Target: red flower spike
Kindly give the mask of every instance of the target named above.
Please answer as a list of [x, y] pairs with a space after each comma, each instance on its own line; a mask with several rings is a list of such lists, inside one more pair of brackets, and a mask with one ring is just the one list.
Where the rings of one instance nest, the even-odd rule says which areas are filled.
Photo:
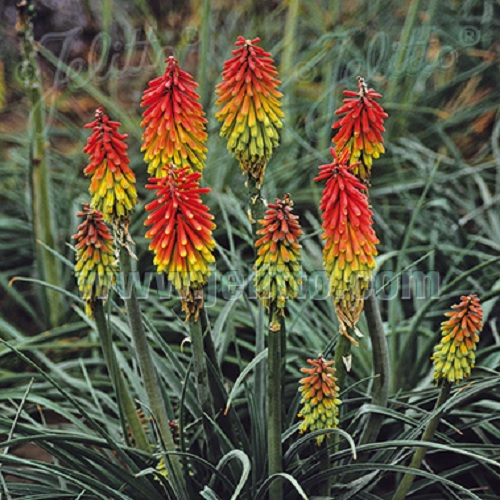
[[286, 300], [297, 296], [301, 282], [301, 245], [297, 242], [302, 233], [297, 215], [292, 214], [293, 202], [288, 194], [285, 194], [283, 200], [277, 198], [275, 204], [269, 204], [264, 220], [258, 220], [262, 228], [256, 232], [262, 237], [256, 241], [257, 257], [255, 265], [255, 284], [257, 295], [268, 310], [274, 305], [274, 314], [271, 320], [269, 328], [273, 331], [279, 330], [279, 315], [284, 315], [284, 311]]
[[77, 232], [73, 237], [76, 241], [76, 261], [75, 274], [77, 278], [78, 286], [83, 298], [86, 302], [86, 312], [89, 317], [93, 317], [93, 309], [95, 301], [99, 299], [107, 299], [109, 291], [114, 283], [117, 270], [114, 254], [113, 237], [104, 222], [102, 213], [84, 203], [82, 211], [78, 212], [77, 216], [83, 218], [83, 222], [78, 227]]
[[195, 89], [198, 85], [190, 74], [180, 68], [176, 59], [171, 56], [166, 61], [165, 74], [149, 82], [149, 88], [145, 90], [142, 99], [141, 106], [146, 107], [141, 125], [145, 130], [143, 134], [143, 144], [141, 150], [145, 152], [145, 161], [148, 165], [148, 172], [155, 177], [162, 177], [166, 171], [162, 168], [170, 162], [183, 167], [189, 165], [196, 171], [202, 171], [204, 167], [207, 149], [205, 145], [207, 138], [205, 127], [207, 121], [199, 100], [199, 96]]
[[341, 333], [345, 335], [357, 346], [356, 341], [347, 334], [347, 327], [354, 329], [363, 309], [365, 292], [367, 291], [375, 264], [374, 257], [378, 254], [375, 245], [379, 242], [372, 227], [372, 215], [365, 192], [367, 188], [349, 171], [358, 164], [348, 165], [349, 157], [346, 149], [338, 159], [334, 148], [330, 148], [334, 162], [319, 167], [320, 173], [314, 180], [319, 181], [326, 180], [326, 186], [323, 192], [320, 207], [322, 213], [325, 244], [323, 252], [323, 261], [329, 281], [329, 288], [340, 323]]
[[282, 127], [281, 94], [277, 89], [280, 82], [276, 77], [278, 73], [270, 54], [257, 45], [261, 38], [247, 40], [240, 36], [234, 45], [238, 48], [232, 51], [233, 57], [225, 62], [222, 74], [223, 81], [217, 85], [216, 92], [219, 97], [216, 104], [221, 106], [215, 117], [222, 122], [220, 135], [228, 140], [227, 148], [238, 160], [243, 171], [262, 183], [267, 160], [272, 156], [273, 150], [279, 145], [279, 135], [278, 130]]
[[208, 193], [210, 188], [199, 188], [200, 172], [190, 172], [190, 167], [177, 168], [172, 164], [164, 167], [163, 178], [150, 178], [146, 188], [156, 192], [156, 199], [145, 207], [149, 214], [144, 224], [150, 227], [145, 236], [152, 240], [149, 249], [155, 253], [154, 260], [158, 273], [165, 272], [168, 278], [181, 295], [182, 303], [188, 319], [192, 316], [197, 319], [202, 302], [202, 287], [206, 284], [211, 273], [209, 266], [216, 261], [212, 253], [216, 243], [211, 236], [215, 226], [208, 207], [203, 204], [200, 195]]
[[91, 182], [89, 190], [92, 197], [91, 206], [102, 213], [105, 221], [109, 222], [126, 221], [135, 206], [137, 199], [137, 194], [135, 184], [136, 180], [133, 172], [128, 165], [129, 161], [127, 153], [127, 146], [124, 141], [129, 135], [118, 133], [117, 129], [121, 124], [115, 121], [111, 121], [100, 106], [95, 113], [95, 120], [84, 127], [94, 129], [83, 151], [90, 155], [90, 162], [84, 170], [84, 174], [91, 177]]
[[332, 128], [339, 129], [332, 140], [336, 144], [335, 149], [339, 155], [345, 148], [349, 153], [351, 165], [356, 164], [353, 168], [353, 173], [363, 181], [368, 182], [370, 178], [373, 158], [377, 158], [385, 152], [382, 134], [385, 130], [383, 120], [389, 116], [375, 99], [383, 97], [372, 88], [368, 89], [363, 77], [358, 77], [359, 92], [344, 91], [344, 95], [351, 98], [344, 99], [344, 105], [334, 112], [339, 115], [345, 115], [333, 124]]

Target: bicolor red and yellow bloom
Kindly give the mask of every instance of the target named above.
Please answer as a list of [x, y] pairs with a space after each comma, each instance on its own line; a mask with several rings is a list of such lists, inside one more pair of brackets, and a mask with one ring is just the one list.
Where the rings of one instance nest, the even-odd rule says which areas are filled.
[[369, 181], [374, 157], [378, 158], [385, 152], [382, 134], [385, 130], [384, 125], [384, 120], [388, 115], [376, 100], [383, 96], [367, 86], [363, 77], [358, 77], [359, 92], [345, 90], [344, 95], [350, 98], [344, 100], [344, 105], [334, 112], [339, 115], [345, 115], [333, 124], [332, 128], [339, 129], [332, 140], [336, 144], [335, 149], [340, 156], [344, 149], [349, 152], [350, 162], [353, 167], [353, 173], [365, 182]]
[[358, 321], [364, 306], [364, 295], [368, 289], [372, 274], [376, 266], [374, 257], [378, 254], [375, 245], [379, 242], [372, 226], [372, 215], [365, 192], [367, 187], [350, 172], [357, 164], [349, 165], [349, 154], [346, 149], [339, 158], [332, 147], [333, 162], [319, 167], [320, 172], [315, 181], [326, 181], [326, 186], [323, 192], [320, 207], [322, 212], [325, 246], [323, 252], [323, 261], [329, 282], [329, 288], [339, 320], [341, 333], [346, 335], [354, 344], [358, 344], [347, 332], [347, 328], [353, 329]]
[[285, 194], [282, 200], [276, 197], [276, 203], [269, 205], [264, 219], [259, 221], [262, 228], [256, 232], [261, 237], [256, 242], [257, 256], [255, 267], [256, 272], [255, 279], [255, 284], [257, 295], [263, 304], [268, 310], [273, 309], [273, 316], [270, 323], [270, 329], [274, 331], [279, 330], [279, 315], [284, 315], [284, 310], [287, 299], [291, 299], [297, 296], [301, 282], [301, 246], [298, 242], [301, 232], [298, 215], [292, 214], [293, 204], [289, 194]]
[[144, 224], [149, 227], [146, 237], [152, 240], [149, 249], [154, 252], [154, 260], [158, 273], [166, 272], [168, 279], [180, 294], [188, 319], [193, 315], [196, 320], [202, 302], [202, 287], [206, 284], [211, 273], [210, 266], [215, 260], [212, 251], [216, 245], [211, 232], [216, 228], [207, 206], [203, 204], [200, 195], [208, 193], [210, 188], [199, 188], [200, 173], [190, 171], [189, 167], [178, 168], [172, 163], [164, 168], [163, 177], [151, 178], [145, 188], [156, 191], [156, 200], [146, 205], [146, 211], [150, 212]]
[[129, 159], [127, 153], [127, 146], [124, 141], [129, 136], [116, 131], [121, 124], [115, 121], [111, 121], [101, 106], [95, 113], [95, 120], [84, 127], [94, 129], [83, 151], [90, 155], [89, 163], [84, 170], [84, 174], [91, 177], [91, 182], [89, 190], [92, 197], [91, 206], [102, 213], [105, 221], [110, 222], [128, 219], [130, 212], [134, 209], [137, 199], [137, 194], [135, 184], [136, 180], [133, 172], [129, 166]]
[[171, 56], [166, 61], [165, 73], [149, 82], [149, 87], [144, 92], [142, 99], [141, 106], [146, 107], [141, 124], [145, 129], [143, 135], [143, 144], [141, 150], [146, 152], [144, 157], [150, 175], [158, 178], [164, 175], [163, 167], [171, 163], [181, 167], [190, 166], [193, 170], [202, 171], [204, 167], [207, 149], [205, 145], [207, 134], [205, 129], [206, 119], [196, 91], [197, 84], [191, 75], [180, 68], [176, 59]]
[[[300, 425], [299, 429], [300, 433], [310, 432], [327, 429], [337, 428], [339, 424], [339, 405], [342, 403], [338, 397], [339, 393], [339, 389], [336, 384], [334, 361], [326, 361], [321, 353], [317, 359], [308, 359], [307, 361], [313, 368], [303, 368], [300, 370], [308, 375], [300, 380], [301, 386], [299, 389], [302, 395], [301, 404], [303, 405], [297, 417], [304, 419]], [[329, 434], [322, 434], [316, 437], [316, 442], [318, 447]]]
[[113, 239], [109, 229], [104, 222], [102, 213], [85, 203], [82, 210], [76, 214], [84, 220], [78, 227], [77, 232], [73, 237], [76, 241], [75, 247], [77, 252], [75, 272], [79, 289], [86, 304], [86, 312], [89, 317], [93, 317], [93, 309], [95, 301], [99, 299], [107, 299], [110, 290], [115, 281], [117, 270]]
[[450, 382], [459, 382], [470, 375], [475, 363], [475, 351], [483, 325], [482, 321], [483, 313], [477, 294], [460, 297], [460, 303], [452, 306], [453, 311], [444, 314], [450, 319], [441, 323], [442, 338], [440, 342], [434, 349], [433, 359], [435, 368], [434, 377], [437, 381], [442, 378]]
[[257, 45], [261, 38], [247, 40], [240, 36], [234, 45], [238, 48], [232, 51], [233, 57], [225, 62], [222, 74], [223, 81], [217, 85], [216, 92], [219, 97], [216, 104], [222, 106], [215, 116], [222, 124], [220, 135], [226, 138], [228, 150], [235, 156], [244, 172], [262, 182], [266, 165], [279, 143], [279, 130], [282, 126], [281, 118], [283, 118], [280, 99], [282, 95], [277, 89], [280, 82], [277, 78], [277, 71], [270, 53], [265, 51]]

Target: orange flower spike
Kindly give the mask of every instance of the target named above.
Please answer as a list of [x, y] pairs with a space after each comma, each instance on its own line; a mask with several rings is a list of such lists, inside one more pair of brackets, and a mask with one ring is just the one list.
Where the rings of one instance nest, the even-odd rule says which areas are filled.
[[122, 124], [110, 120], [101, 107], [96, 110], [94, 121], [85, 125], [85, 128], [92, 128], [93, 132], [88, 139], [83, 151], [90, 155], [90, 162], [84, 170], [84, 174], [91, 177], [91, 184], [89, 190], [92, 197], [91, 206], [102, 213], [106, 222], [115, 222], [120, 219], [127, 219], [134, 208], [137, 201], [137, 194], [135, 184], [136, 180], [133, 172], [129, 166], [129, 159], [127, 153], [127, 146], [124, 141], [129, 135], [118, 133], [117, 129]]
[[149, 174], [158, 178], [163, 176], [165, 172], [162, 168], [170, 162], [183, 167], [189, 165], [195, 170], [200, 172], [204, 169], [207, 149], [205, 145], [207, 134], [205, 129], [206, 119], [196, 91], [197, 84], [191, 75], [180, 68], [176, 59], [171, 56], [166, 61], [165, 74], [149, 82], [149, 88], [145, 90], [142, 99], [141, 106], [146, 107], [141, 124], [144, 129], [142, 151], [145, 151], [145, 161], [148, 165]]
[[345, 335], [357, 346], [356, 341], [347, 334], [347, 327], [354, 328], [360, 317], [364, 304], [364, 295], [368, 288], [372, 273], [376, 266], [374, 257], [378, 254], [375, 245], [379, 242], [372, 227], [372, 215], [365, 192], [367, 187], [350, 172], [357, 164], [348, 166], [349, 155], [346, 149], [339, 158], [332, 147], [333, 162], [319, 167], [320, 172], [315, 181], [326, 181], [326, 186], [323, 192], [320, 207], [322, 213], [325, 244], [323, 252], [323, 261], [329, 282], [329, 288], [339, 320], [341, 333]]
[[208, 193], [211, 189], [198, 187], [201, 173], [189, 171], [191, 167], [177, 168], [172, 163], [164, 168], [163, 176], [159, 178], [150, 178], [146, 188], [155, 191], [157, 196], [154, 201], [146, 205], [146, 211], [150, 212], [144, 224], [150, 227], [145, 236], [152, 240], [148, 248], [155, 253], [154, 260], [158, 273], [165, 272], [168, 278], [181, 295], [184, 310], [187, 312], [187, 320], [192, 315], [197, 318], [201, 304], [201, 289], [206, 284], [211, 273], [210, 264], [216, 262], [212, 252], [216, 244], [212, 237], [212, 231], [216, 228], [207, 206], [203, 204], [200, 195]]
[[97, 299], [107, 299], [110, 290], [115, 281], [117, 266], [115, 261], [113, 237], [104, 222], [102, 212], [91, 208], [89, 204], [84, 204], [82, 211], [78, 212], [77, 216], [83, 218], [83, 222], [78, 227], [77, 232], [73, 237], [76, 241], [76, 261], [75, 272], [79, 289], [86, 304], [86, 312], [89, 317], [93, 317], [93, 305]]
[[483, 325], [482, 320], [483, 312], [477, 295], [461, 296], [461, 303], [452, 306], [453, 311], [445, 314], [449, 319], [441, 324], [442, 336], [441, 342], [434, 349], [434, 353], [431, 358], [434, 362], [435, 369], [434, 376], [437, 382], [440, 378], [457, 383], [470, 375], [475, 363], [475, 354], [476, 346], [479, 340], [479, 335]]
[[[304, 433], [308, 431], [314, 431], [326, 429], [337, 428], [339, 424], [339, 406], [341, 402], [338, 398], [339, 391], [334, 374], [336, 369], [332, 366], [334, 361], [326, 361], [320, 353], [317, 359], [308, 359], [307, 361], [313, 368], [302, 368], [301, 371], [309, 375], [300, 380], [301, 386], [299, 390], [302, 394], [301, 404], [304, 404], [297, 417], [304, 419], [299, 428], [300, 433]], [[327, 434], [322, 434], [316, 438], [317, 446], [321, 445]]]
[[344, 105], [334, 112], [339, 115], [345, 115], [333, 124], [332, 128], [339, 129], [332, 140], [336, 145], [335, 149], [339, 154], [345, 149], [349, 152], [351, 165], [353, 165], [353, 173], [363, 181], [370, 181], [373, 158], [379, 158], [385, 151], [383, 144], [384, 120], [388, 115], [376, 100], [383, 96], [367, 86], [363, 77], [358, 77], [359, 92], [344, 91], [344, 95], [350, 98], [344, 100]]
[[217, 85], [216, 92], [219, 97], [216, 104], [221, 106], [215, 117], [223, 123], [219, 134], [227, 139], [227, 148], [236, 158], [245, 174], [251, 175], [262, 184], [266, 163], [279, 143], [279, 130], [282, 126], [281, 118], [283, 118], [280, 99], [282, 95], [277, 89], [280, 82], [276, 77], [278, 73], [270, 54], [257, 45], [261, 38], [246, 41], [241, 35], [235, 43], [236, 49], [232, 51], [233, 57], [225, 62], [222, 74], [223, 81]]
[[286, 301], [297, 296], [301, 282], [301, 246], [298, 242], [301, 232], [298, 215], [292, 214], [293, 204], [289, 194], [285, 194], [283, 200], [277, 198], [275, 204], [269, 204], [264, 220], [258, 220], [262, 228], [256, 232], [261, 237], [256, 241], [257, 257], [255, 265], [255, 284], [257, 295], [268, 311], [273, 303], [275, 307], [274, 314], [270, 324], [270, 329], [275, 331], [280, 329], [278, 315], [283, 315]]

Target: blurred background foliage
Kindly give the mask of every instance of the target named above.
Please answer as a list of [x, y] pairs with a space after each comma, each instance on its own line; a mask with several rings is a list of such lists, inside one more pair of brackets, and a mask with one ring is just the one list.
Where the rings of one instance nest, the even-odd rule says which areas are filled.
[[[281, 145], [268, 165], [263, 192], [268, 201], [291, 192], [304, 230], [304, 295], [290, 306], [287, 378], [288, 423], [295, 423], [299, 369], [307, 358], [330, 350], [337, 330], [333, 309], [320, 286], [322, 274], [319, 203], [322, 188], [313, 182], [319, 164], [328, 163], [334, 111], [341, 105], [343, 89], [356, 89], [356, 76], [363, 75], [370, 86], [383, 94], [381, 102], [389, 115], [385, 137], [386, 155], [375, 163], [370, 194], [380, 246], [375, 287], [379, 292], [391, 357], [392, 381], [390, 411], [410, 410], [410, 423], [388, 411], [381, 435], [385, 440], [414, 439], [415, 422], [431, 408], [434, 396], [430, 358], [444, 313], [462, 293], [478, 293], [484, 302], [485, 324], [477, 357], [479, 389], [458, 401], [440, 438], [451, 446], [455, 439], [486, 449], [498, 440], [498, 382], [500, 310], [500, 98], [500, 5], [497, 0], [327, 1], [200, 0], [180, 1], [45, 0], [36, 2], [35, 37], [39, 44], [47, 119], [47, 136], [58, 249], [64, 272], [60, 288], [67, 289], [63, 324], [48, 330], [40, 297], [41, 285], [17, 277], [37, 279], [29, 193], [29, 102], [19, 77], [21, 59], [16, 34], [15, 1], [1, 1], [0, 90], [0, 335], [67, 388], [91, 416], [117, 437], [116, 413], [93, 325], [84, 316], [73, 276], [71, 238], [77, 226], [75, 213], [88, 198], [88, 180], [81, 174], [87, 160], [82, 150], [89, 132], [84, 127], [100, 104], [128, 135], [130, 164], [136, 174], [140, 200], [130, 230], [136, 243], [143, 311], [157, 346], [158, 363], [175, 407], [171, 409], [176, 420], [190, 359], [179, 348], [187, 333], [177, 300], [155, 276], [143, 229], [147, 174], [141, 153], [140, 100], [148, 81], [163, 72], [163, 58], [173, 54], [201, 84], [199, 89], [208, 120], [208, 159], [203, 182], [213, 190], [206, 198], [217, 223], [217, 270], [210, 284], [207, 304], [217, 350], [229, 387], [255, 354], [255, 329], [261, 319], [251, 287], [237, 285], [249, 279], [253, 259], [251, 228], [246, 213], [247, 196], [241, 171], [217, 131], [214, 87], [238, 35], [262, 38], [261, 45], [272, 53], [279, 67], [286, 116]], [[40, 376], [29, 362], [0, 347], [2, 431], [6, 437], [16, 414], [25, 436], [37, 433], [46, 418], [56, 426], [93, 426], [77, 421], [75, 405]], [[356, 436], [371, 384], [371, 358], [367, 339], [354, 355], [343, 428]], [[444, 476], [470, 488], [491, 488], [498, 475], [491, 467], [449, 459]], [[111, 317], [120, 346], [122, 367], [140, 400], [142, 390], [126, 348], [130, 341], [119, 303]], [[380, 468], [373, 473], [391, 480], [358, 485], [377, 496], [389, 492], [396, 477]], [[259, 483], [264, 453], [254, 448], [253, 488]], [[372, 460], [394, 464], [402, 457], [381, 448]], [[295, 471], [306, 489], [313, 463], [304, 462]], [[187, 427], [185, 449], [196, 450], [196, 429]], [[235, 404], [252, 419], [252, 405], [242, 394]], [[33, 472], [32, 480], [55, 492], [42, 472]], [[50, 440], [37, 443], [57, 457], [58, 448]], [[432, 490], [432, 480], [421, 477], [420, 495]], [[198, 403], [185, 396], [192, 415], [199, 414]], [[23, 399], [28, 380], [35, 379], [27, 402]], [[72, 450], [60, 451], [59, 459], [67, 460]], [[180, 365], [164, 358], [167, 349]], [[429, 460], [435, 471], [444, 466]], [[92, 430], [93, 447], [100, 445]]]

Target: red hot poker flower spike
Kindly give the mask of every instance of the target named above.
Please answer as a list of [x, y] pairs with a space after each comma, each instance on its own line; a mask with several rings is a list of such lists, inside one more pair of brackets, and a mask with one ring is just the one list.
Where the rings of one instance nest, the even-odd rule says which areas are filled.
[[143, 134], [143, 145], [141, 150], [145, 152], [145, 161], [149, 164], [148, 171], [152, 176], [159, 177], [164, 175], [163, 167], [170, 163], [183, 167], [189, 164], [195, 171], [203, 171], [207, 149], [205, 145], [207, 134], [205, 130], [206, 119], [196, 91], [197, 84], [189, 73], [182, 70], [174, 57], [169, 57], [166, 61], [166, 69], [164, 75], [149, 82], [149, 88], [144, 91], [141, 106], [146, 107], [141, 125], [145, 130]]
[[335, 112], [339, 115], [345, 115], [333, 124], [332, 128], [339, 129], [332, 140], [336, 145], [336, 150], [339, 155], [345, 149], [349, 151], [351, 165], [357, 163], [353, 168], [353, 173], [363, 181], [369, 181], [371, 173], [373, 158], [378, 158], [385, 150], [383, 145], [384, 119], [388, 117], [380, 104], [374, 100], [383, 97], [372, 88], [368, 89], [363, 77], [358, 77], [359, 92], [344, 91], [344, 95], [351, 98], [344, 100], [344, 105]]
[[94, 129], [83, 151], [90, 155], [90, 162], [84, 170], [84, 174], [91, 177], [90, 193], [92, 197], [91, 206], [103, 213], [104, 220], [108, 222], [115, 222], [128, 219], [130, 213], [136, 204], [137, 196], [135, 184], [135, 175], [129, 167], [129, 159], [127, 153], [127, 146], [124, 141], [129, 135], [118, 133], [119, 122], [111, 121], [102, 108], [98, 108], [95, 113], [95, 120], [84, 127]]
[[238, 159], [241, 167], [246, 174], [251, 175], [262, 184], [266, 163], [279, 143], [279, 135], [278, 130], [282, 127], [281, 94], [277, 89], [279, 82], [274, 62], [270, 54], [257, 45], [261, 38], [246, 41], [241, 35], [234, 45], [238, 48], [232, 51], [233, 57], [225, 62], [222, 74], [223, 81], [217, 85], [216, 93], [220, 96], [216, 103], [222, 106], [215, 116], [222, 124], [220, 135], [226, 138], [228, 150]]
[[365, 192], [366, 188], [349, 170], [357, 165], [348, 166], [348, 150], [343, 151], [341, 158], [337, 157], [335, 150], [330, 148], [334, 162], [319, 167], [320, 173], [314, 180], [319, 181], [326, 180], [326, 186], [323, 192], [320, 207], [322, 213], [325, 244], [323, 252], [323, 261], [329, 281], [329, 288], [339, 320], [342, 334], [346, 335], [357, 346], [356, 341], [347, 334], [347, 327], [354, 329], [364, 307], [364, 295], [368, 288], [375, 265], [374, 257], [378, 254], [375, 245], [379, 242], [372, 227], [372, 215]]
[[255, 283], [257, 294], [265, 307], [269, 310], [272, 304], [275, 308], [273, 318], [271, 318], [270, 329], [274, 331], [280, 330], [279, 315], [283, 315], [286, 301], [297, 296], [301, 282], [301, 246], [298, 242], [301, 232], [298, 215], [292, 214], [293, 202], [287, 193], [282, 200], [277, 198], [275, 204], [269, 204], [264, 219], [259, 221], [262, 228], [256, 232], [261, 236], [256, 242], [257, 253]]
[[[334, 361], [326, 361], [320, 353], [317, 359], [308, 359], [307, 361], [313, 368], [303, 368], [300, 370], [308, 375], [300, 380], [301, 385], [300, 390], [302, 397], [301, 403], [304, 405], [297, 416], [304, 419], [299, 428], [300, 433], [326, 429], [337, 428], [339, 423], [339, 406], [341, 402], [338, 398], [339, 391], [334, 374], [336, 369], [332, 366]], [[325, 433], [315, 439], [319, 447], [325, 438]]]
[[453, 311], [445, 314], [449, 319], [441, 324], [442, 338], [439, 344], [435, 347], [432, 359], [434, 361], [435, 369], [434, 377], [437, 381], [441, 378], [458, 383], [464, 378], [470, 376], [471, 371], [475, 364], [475, 354], [476, 346], [479, 340], [479, 335], [483, 325], [482, 320], [483, 312], [477, 295], [461, 296], [461, 303], [452, 306]]
[[114, 283], [117, 270], [114, 255], [114, 248], [112, 235], [103, 221], [103, 214], [95, 209], [91, 209], [88, 204], [84, 204], [82, 211], [78, 212], [77, 216], [82, 218], [83, 222], [78, 226], [77, 233], [72, 237], [77, 241], [75, 246], [77, 251], [75, 272], [82, 297], [86, 302], [86, 312], [89, 317], [93, 317], [93, 305], [97, 299], [107, 299], [109, 291]]
[[215, 260], [212, 252], [215, 246], [215, 242], [212, 237], [212, 231], [216, 228], [207, 206], [203, 204], [200, 195], [208, 193], [210, 188], [199, 188], [200, 172], [190, 172], [190, 167], [177, 168], [171, 163], [164, 169], [163, 178], [150, 178], [146, 188], [156, 192], [156, 200], [146, 205], [146, 211], [150, 212], [145, 222], [150, 227], [145, 235], [152, 240], [149, 249], [155, 253], [154, 260], [158, 273], [166, 272], [168, 278], [181, 295], [183, 306], [188, 320], [192, 314], [196, 320], [202, 301], [202, 288], [207, 282], [211, 272], [209, 267]]

